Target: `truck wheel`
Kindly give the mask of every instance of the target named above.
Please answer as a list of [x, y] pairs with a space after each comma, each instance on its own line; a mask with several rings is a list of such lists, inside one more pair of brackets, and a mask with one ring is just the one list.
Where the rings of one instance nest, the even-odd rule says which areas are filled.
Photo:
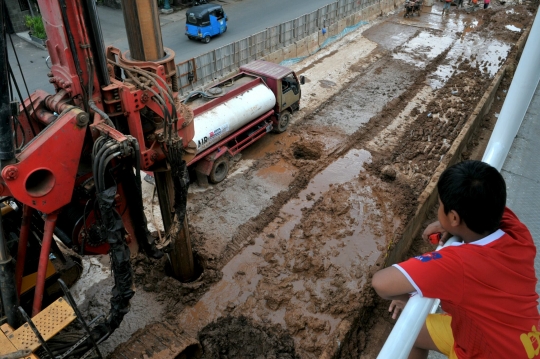
[[280, 114], [278, 124], [276, 128], [274, 130], [275, 133], [280, 133], [284, 132], [287, 128], [289, 124], [291, 118], [291, 114], [287, 111], [285, 111]]
[[210, 36], [208, 36], [208, 35], [204, 37], [203, 42], [207, 44], [208, 43], [209, 43], [211, 39]]
[[224, 180], [226, 177], [228, 173], [229, 167], [229, 162], [226, 156], [222, 156], [215, 161], [212, 168], [211, 172], [209, 176], [209, 181], [214, 184], [216, 184]]

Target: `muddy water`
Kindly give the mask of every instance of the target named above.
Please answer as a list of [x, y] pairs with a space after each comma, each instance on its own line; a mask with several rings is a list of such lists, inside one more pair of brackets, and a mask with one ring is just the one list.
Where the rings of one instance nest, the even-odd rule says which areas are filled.
[[[367, 284], [389, 245], [400, 239], [400, 230], [415, 209], [417, 197], [455, 139], [465, 119], [471, 114], [489, 81], [494, 63], [503, 60], [516, 38], [504, 25], [526, 23], [517, 13], [502, 14], [497, 22], [505, 31], [494, 32], [489, 11], [474, 16], [461, 12], [442, 18], [438, 2], [428, 13], [409, 19], [397, 17], [376, 24], [349, 44], [339, 44], [306, 71], [311, 78], [304, 94], [310, 110], [284, 134], [267, 136], [244, 152], [244, 157], [234, 165], [228, 178], [218, 185], [189, 194], [189, 211], [194, 247], [208, 267], [224, 276], [204, 285], [195, 295], [186, 289], [161, 296], [168, 302], [177, 303], [179, 294], [193, 298], [188, 307], [167, 305], [167, 317], [192, 337], [222, 328], [218, 343], [227, 352], [227, 345], [239, 345], [233, 318], [248, 317], [251, 326], [258, 329], [278, 328], [279, 334], [291, 338], [300, 358], [319, 358], [323, 352], [336, 353], [335, 339], [346, 332], [347, 322], [372, 301], [372, 292]], [[395, 181], [380, 175], [385, 165], [396, 171]], [[344, 89], [332, 97], [328, 94], [335, 88], [318, 80], [332, 81]], [[159, 279], [158, 288], [166, 286], [169, 281]], [[351, 357], [357, 357], [360, 348], [353, 348]]]
[[[369, 152], [362, 150], [351, 150], [314, 177], [305, 189], [283, 206], [275, 221], [269, 224], [246, 248], [223, 267], [223, 278], [191, 308], [186, 309], [179, 317], [179, 323], [189, 324], [189, 331], [199, 330], [221, 317], [229, 315], [244, 315], [265, 323], [293, 327], [304, 322], [319, 328], [312, 337], [319, 346], [317, 350], [321, 350], [321, 346], [336, 329], [342, 317], [328, 312], [334, 295], [340, 292], [360, 292], [365, 282], [364, 270], [375, 263], [386, 243], [386, 237], [368, 222], [375, 216], [385, 215], [376, 206], [370, 186], [360, 184], [358, 177], [364, 170], [363, 166], [371, 160]], [[325, 202], [343, 202], [330, 204], [344, 210], [346, 227], [338, 221], [329, 224], [324, 212]], [[296, 333], [293, 338], [299, 347], [306, 346], [302, 341], [304, 333]], [[399, 221], [391, 221], [391, 226], [398, 227]], [[258, 174], [264, 176], [268, 173], [266, 169]], [[274, 165], [278, 172], [286, 170]], [[310, 223], [309, 227], [302, 227], [306, 223]], [[343, 198], [338, 192], [346, 193]], [[336, 283], [336, 277], [342, 279]]]

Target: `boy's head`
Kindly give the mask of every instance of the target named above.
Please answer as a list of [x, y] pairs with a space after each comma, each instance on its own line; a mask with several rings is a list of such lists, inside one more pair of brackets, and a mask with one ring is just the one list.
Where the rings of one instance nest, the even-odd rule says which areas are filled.
[[493, 167], [483, 162], [469, 160], [457, 164], [450, 167], [443, 172], [438, 182], [439, 198], [443, 205], [445, 215], [454, 210], [470, 230], [478, 234], [491, 233], [498, 229], [506, 203], [506, 184], [500, 173]]

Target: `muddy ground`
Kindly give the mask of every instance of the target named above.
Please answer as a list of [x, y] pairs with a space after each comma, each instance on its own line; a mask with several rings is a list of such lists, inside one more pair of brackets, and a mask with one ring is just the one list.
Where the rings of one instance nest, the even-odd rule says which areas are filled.
[[[492, 9], [470, 13], [460, 9], [441, 17], [442, 2], [424, 8], [421, 17], [405, 18], [401, 12], [376, 20], [293, 68], [307, 77], [300, 111], [286, 133], [266, 136], [245, 151], [224, 182], [204, 189], [192, 184], [187, 202], [193, 246], [203, 271], [197, 281], [183, 284], [167, 276], [166, 258], [157, 262], [140, 255], [133, 259], [137, 290], [131, 309], [121, 326], [103, 346], [110, 358], [175, 358], [187, 344], [199, 343], [203, 358], [374, 358], [392, 324], [386, 312], [387, 303], [378, 300], [369, 286], [371, 275], [385, 264], [386, 251], [402, 238], [403, 229], [417, 209], [418, 198], [503, 64], [510, 68], [500, 87], [493, 106], [464, 157], [479, 158], [511, 81], [515, 44], [532, 22], [534, 6], [492, 3]], [[111, 281], [106, 276], [106, 257], [85, 268], [104, 272], [82, 286], [84, 307], [93, 314], [106, 313]], [[160, 227], [159, 209], [150, 184], [144, 183], [147, 216], [155, 229]], [[412, 252], [426, 249], [416, 244]]]

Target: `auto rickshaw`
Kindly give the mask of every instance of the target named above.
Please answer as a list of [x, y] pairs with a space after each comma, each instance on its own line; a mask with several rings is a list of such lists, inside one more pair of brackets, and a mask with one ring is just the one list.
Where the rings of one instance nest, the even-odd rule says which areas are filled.
[[205, 43], [209, 43], [212, 37], [223, 33], [227, 31], [227, 21], [228, 19], [221, 5], [209, 4], [204, 4], [202, 5], [194, 6], [186, 11], [186, 35], [189, 39], [201, 41]]

